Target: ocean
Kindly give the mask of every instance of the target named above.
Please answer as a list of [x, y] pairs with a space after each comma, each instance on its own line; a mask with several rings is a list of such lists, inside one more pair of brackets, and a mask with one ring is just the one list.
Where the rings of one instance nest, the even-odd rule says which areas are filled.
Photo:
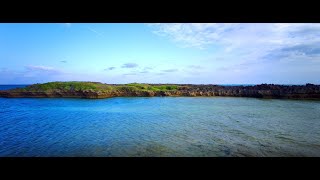
[[[45, 98], [0, 98], [0, 156], [5, 157], [112, 157], [124, 156], [128, 157], [161, 156], [205, 157], [256, 156], [320, 156], [320, 101], [302, 100], [289, 100], [223, 97], [115, 97], [117, 98], [99, 99]], [[0, 86], [0, 89], [10, 89], [14, 86]]]
[[27, 86], [29, 85], [0, 85], [0, 90], [8, 90], [18, 88], [22, 88]]

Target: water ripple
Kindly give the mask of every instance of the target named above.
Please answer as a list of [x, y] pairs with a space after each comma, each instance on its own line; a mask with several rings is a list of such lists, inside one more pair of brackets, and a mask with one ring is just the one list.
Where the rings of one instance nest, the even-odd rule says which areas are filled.
[[34, 98], [18, 99], [0, 98], [0, 156], [135, 156], [320, 156], [320, 102], [314, 101], [272, 100], [262, 100], [250, 98], [206, 97], [197, 98], [183, 97], [127, 98], [123, 97], [97, 100], [75, 99], [38, 99]]

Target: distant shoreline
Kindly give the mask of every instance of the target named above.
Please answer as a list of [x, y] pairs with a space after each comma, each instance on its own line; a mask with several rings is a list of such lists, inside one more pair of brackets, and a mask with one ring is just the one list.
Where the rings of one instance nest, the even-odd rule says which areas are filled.
[[[252, 86], [266, 84], [280, 85], [287, 86], [303, 86], [309, 83], [299, 84], [285, 84], [269, 83], [251, 84], [197, 84], [175, 83], [138, 83], [140, 84], [157, 85], [159, 84], [164, 85], [210, 85], [227, 86]], [[38, 84], [45, 84], [43, 83], [34, 83], [32, 84], [0, 84], [0, 86], [28, 86]], [[109, 84], [110, 85], [120, 85], [133, 84], [131, 83], [121, 83], [117, 84]], [[76, 81], [70, 81], [73, 82], [78, 82]], [[102, 83], [104, 84], [108, 84], [109, 83]], [[320, 85], [320, 84], [313, 84], [316, 85]], [[69, 81], [64, 81], [67, 82]], [[81, 82], [83, 81], [78, 81]], [[96, 82], [99, 83], [101, 82]]]
[[30, 85], [22, 88], [17, 88], [9, 90], [0, 90], [0, 97], [15, 98], [28, 97], [45, 98], [43, 97], [52, 98], [59, 98], [63, 97], [74, 98], [81, 98], [96, 99], [114, 97], [142, 97], [165, 96], [185, 96], [189, 97], [202, 96], [216, 96], [239, 97], [269, 98], [280, 99], [305, 99], [320, 100], [320, 85], [309, 84], [303, 85], [284, 85], [264, 84], [248, 86], [242, 85], [232, 86], [210, 85], [173, 84], [141, 84], [137, 83], [125, 84], [105, 84], [97, 82], [54, 82]]

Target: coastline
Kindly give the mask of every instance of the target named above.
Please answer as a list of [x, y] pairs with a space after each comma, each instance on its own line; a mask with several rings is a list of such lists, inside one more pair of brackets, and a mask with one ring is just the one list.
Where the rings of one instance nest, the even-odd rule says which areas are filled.
[[54, 82], [50, 83], [29, 85], [25, 88], [19, 88], [8, 90], [0, 90], [0, 97], [11, 98], [26, 98], [30, 97], [35, 98], [76, 98], [97, 99], [101, 99], [113, 97], [162, 97], [164, 96], [179, 97], [247, 97], [270, 99], [293, 99], [320, 100], [320, 85], [307, 84], [305, 85], [285, 85], [265, 84], [244, 86], [246, 85], [234, 86], [208, 85], [174, 84], [139, 84], [135, 83], [131, 84], [118, 85], [104, 84], [96, 82]]

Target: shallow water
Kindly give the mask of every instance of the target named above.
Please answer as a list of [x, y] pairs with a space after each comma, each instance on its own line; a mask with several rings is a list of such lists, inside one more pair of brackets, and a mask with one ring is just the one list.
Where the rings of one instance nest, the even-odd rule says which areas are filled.
[[0, 156], [320, 156], [320, 101], [308, 101], [221, 97], [116, 97], [118, 98], [101, 99], [33, 98], [0, 98]]

